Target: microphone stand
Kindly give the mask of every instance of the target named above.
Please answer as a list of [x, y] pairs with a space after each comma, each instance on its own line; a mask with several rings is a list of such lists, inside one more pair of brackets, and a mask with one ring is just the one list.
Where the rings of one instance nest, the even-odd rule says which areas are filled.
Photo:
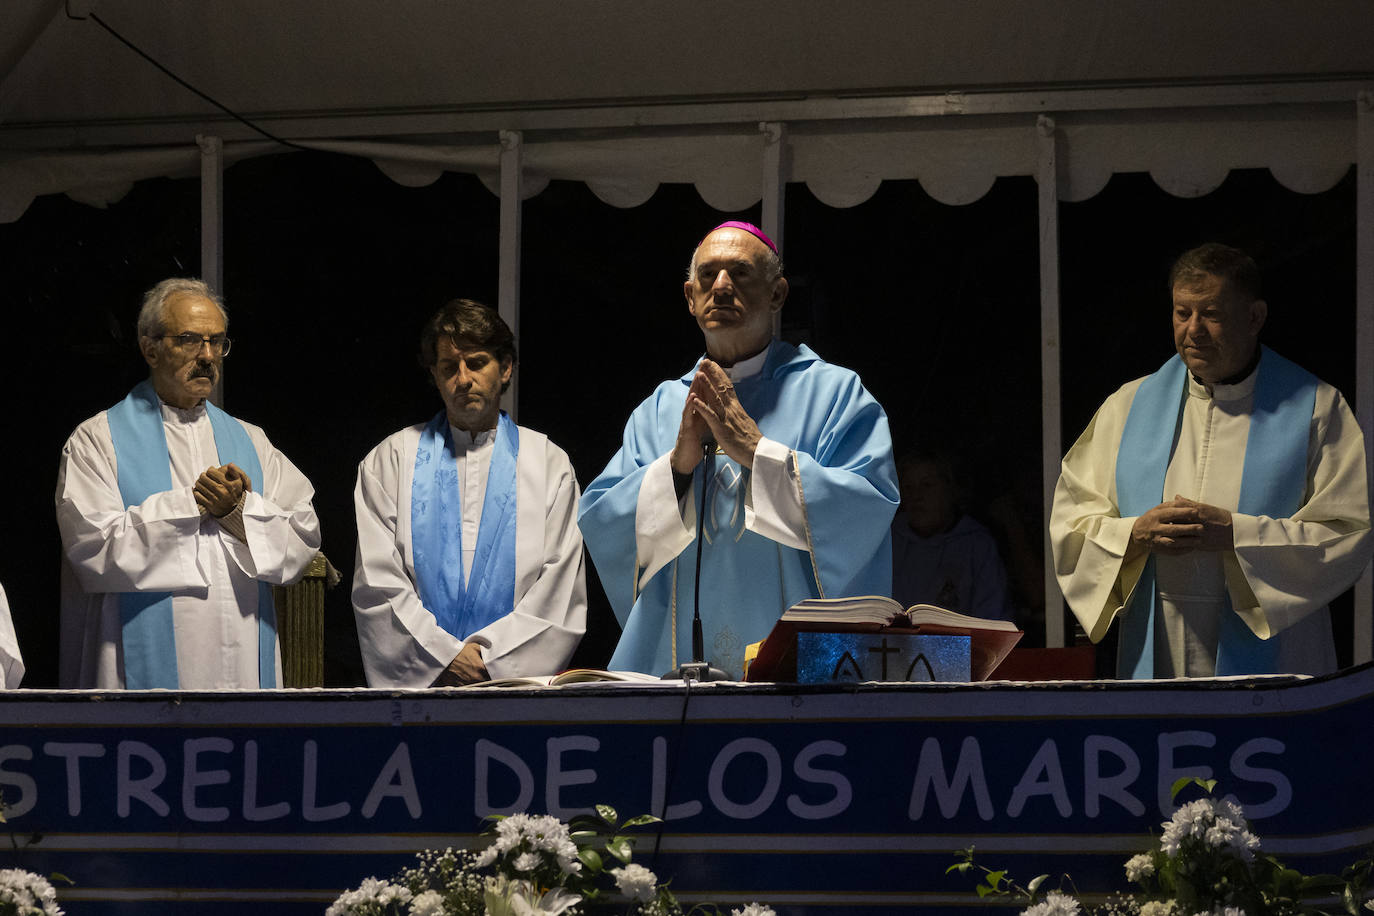
[[692, 630], [692, 656], [693, 660], [661, 676], [661, 680], [676, 680], [705, 682], [732, 680], [731, 676], [722, 670], [712, 666], [704, 658], [704, 639], [700, 608], [702, 545], [704, 538], [704, 519], [706, 511], [706, 492], [713, 475], [716, 444], [712, 439], [703, 440], [703, 477], [697, 517], [697, 533]]

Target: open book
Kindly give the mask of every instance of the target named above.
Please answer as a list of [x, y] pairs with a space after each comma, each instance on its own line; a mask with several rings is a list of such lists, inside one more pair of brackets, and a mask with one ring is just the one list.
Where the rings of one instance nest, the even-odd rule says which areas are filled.
[[555, 675], [508, 677], [467, 685], [480, 688], [489, 687], [561, 686], [570, 684], [615, 682], [638, 683], [660, 683], [661, 679], [657, 676], [633, 671], [614, 671], [578, 668], [565, 671]]
[[970, 681], [984, 681], [1024, 635], [1011, 621], [980, 618], [925, 604], [904, 608], [892, 598], [881, 596], [858, 596], [847, 598], [807, 599], [785, 611], [766, 639], [759, 645], [756, 657], [747, 666], [746, 681], [789, 680], [796, 677], [796, 635], [797, 631], [820, 632], [867, 632], [888, 631], [901, 634], [966, 635], [971, 638]]

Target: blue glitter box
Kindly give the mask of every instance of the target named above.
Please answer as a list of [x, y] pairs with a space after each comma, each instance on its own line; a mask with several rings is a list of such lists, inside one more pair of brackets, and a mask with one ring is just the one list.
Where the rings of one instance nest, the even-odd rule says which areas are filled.
[[909, 635], [886, 633], [843, 633], [797, 632], [797, 683], [808, 683], [883, 681], [908, 682], [970, 682], [971, 637], [964, 635]]

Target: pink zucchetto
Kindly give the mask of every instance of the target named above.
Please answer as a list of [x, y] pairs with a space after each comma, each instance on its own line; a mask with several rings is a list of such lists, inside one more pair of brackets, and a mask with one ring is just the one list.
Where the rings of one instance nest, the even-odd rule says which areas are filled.
[[777, 247], [773, 240], [758, 227], [748, 222], [731, 220], [722, 223], [712, 229], [711, 233], [726, 228], [733, 228], [742, 230], [749, 233], [759, 239], [776, 255], [778, 251]]

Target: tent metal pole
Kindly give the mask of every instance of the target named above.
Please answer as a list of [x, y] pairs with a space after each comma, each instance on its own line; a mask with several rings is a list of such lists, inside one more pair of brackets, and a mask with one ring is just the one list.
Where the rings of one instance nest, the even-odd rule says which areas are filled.
[[[523, 137], [520, 131], [502, 130], [499, 135], [500, 145], [500, 224], [498, 282], [498, 312], [514, 334], [518, 350], [520, 340], [520, 275], [522, 199], [523, 191], [522, 169]], [[502, 400], [503, 406], [513, 421], [518, 422], [518, 393], [519, 377], [515, 374]]]
[[[1356, 234], [1356, 290], [1357, 302], [1355, 412], [1363, 432], [1367, 462], [1374, 453], [1374, 89], [1366, 89], [1358, 94], [1356, 108], [1357, 143]], [[1353, 641], [1353, 663], [1358, 664], [1374, 659], [1374, 564], [1367, 565], [1355, 588]], [[1374, 492], [1374, 479], [1370, 479], [1368, 463], [1366, 469], [1371, 492]]]
[[[784, 251], [785, 211], [785, 190], [787, 178], [787, 127], [784, 122], [759, 122], [759, 129], [764, 135], [764, 148], [762, 164], [762, 228], [774, 241], [781, 256]], [[778, 339], [781, 334], [781, 312], [775, 312], [773, 316], [773, 338]]]
[[1063, 598], [1057, 581], [1048, 530], [1048, 521], [1061, 460], [1060, 300], [1057, 145], [1058, 139], [1053, 118], [1042, 114], [1036, 120], [1039, 248], [1040, 270], [1042, 408], [1042, 483], [1045, 620], [1045, 646], [1056, 648], [1065, 646]]
[[[223, 269], [223, 142], [219, 136], [201, 134], [196, 136], [196, 142], [200, 150], [201, 225], [200, 278], [213, 290], [222, 296], [225, 295]], [[224, 397], [224, 372], [220, 376], [209, 398], [216, 406], [223, 407]]]

